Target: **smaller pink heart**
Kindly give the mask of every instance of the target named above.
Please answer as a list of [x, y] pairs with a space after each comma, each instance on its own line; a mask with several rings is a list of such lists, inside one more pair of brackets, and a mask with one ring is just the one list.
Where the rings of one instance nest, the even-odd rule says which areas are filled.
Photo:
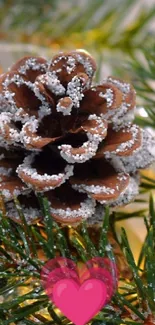
[[53, 288], [53, 301], [55, 304], [62, 312], [67, 318], [77, 325], [83, 325], [87, 323], [104, 305], [106, 300], [107, 295], [107, 291], [106, 286], [101, 280], [91, 278], [84, 282], [81, 286], [75, 281], [71, 279], [63, 279], [57, 282], [56, 283]]

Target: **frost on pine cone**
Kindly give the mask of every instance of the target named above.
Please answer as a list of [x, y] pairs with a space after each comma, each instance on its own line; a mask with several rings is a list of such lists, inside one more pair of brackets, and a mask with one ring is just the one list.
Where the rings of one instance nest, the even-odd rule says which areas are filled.
[[97, 85], [92, 83], [96, 67], [94, 59], [85, 51], [78, 50], [68, 53], [59, 53], [50, 62], [40, 57], [26, 57], [17, 62], [9, 71], [0, 76], [0, 189], [6, 201], [8, 215], [18, 221], [12, 197], [17, 196], [29, 221], [41, 215], [34, 193], [41, 192], [47, 197], [50, 203], [51, 213], [54, 218], [63, 223], [76, 223], [88, 218], [89, 222], [97, 222], [100, 217], [100, 207], [107, 205], [113, 206], [127, 204], [138, 192], [138, 187], [136, 175], [137, 169], [143, 168], [153, 161], [155, 154], [155, 141], [148, 133], [132, 123], [135, 105], [135, 91], [130, 84], [115, 78], [110, 77]]

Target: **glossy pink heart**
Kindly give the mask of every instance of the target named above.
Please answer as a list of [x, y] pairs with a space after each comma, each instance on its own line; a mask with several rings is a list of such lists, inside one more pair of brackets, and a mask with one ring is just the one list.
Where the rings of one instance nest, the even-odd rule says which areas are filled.
[[53, 292], [53, 300], [54, 304], [58, 307], [67, 318], [77, 325], [84, 325], [103, 307], [106, 300], [107, 290], [105, 284], [101, 281], [97, 279], [90, 279], [86, 281], [81, 285], [78, 285], [74, 280], [70, 279], [64, 279], [59, 281], [54, 285]]
[[75, 263], [71, 260], [62, 257], [58, 257], [47, 262], [43, 268], [41, 274], [42, 282], [46, 292], [50, 299], [61, 311], [65, 316], [77, 325], [84, 325], [110, 300], [117, 287], [117, 274], [116, 265], [110, 260], [106, 258], [96, 257], [88, 261], [79, 269]]

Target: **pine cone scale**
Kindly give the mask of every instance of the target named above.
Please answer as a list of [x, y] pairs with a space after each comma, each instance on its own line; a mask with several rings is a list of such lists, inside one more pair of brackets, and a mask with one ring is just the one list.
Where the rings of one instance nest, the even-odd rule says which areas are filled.
[[51, 64], [49, 68], [49, 71], [54, 72], [56, 72], [59, 78], [63, 85], [67, 85], [72, 79], [75, 76], [80, 73], [86, 73], [90, 79], [93, 77], [94, 73], [96, 70], [96, 64], [93, 58], [85, 51], [74, 51], [70, 53], [61, 53], [53, 57]]
[[73, 189], [69, 184], [65, 183], [65, 184], [58, 188], [53, 191], [54, 192], [51, 191], [47, 193], [47, 197], [51, 203], [51, 211], [52, 215], [57, 221], [62, 222], [62, 217], [63, 219], [63, 224], [68, 223], [68, 219], [70, 224], [74, 223], [78, 223], [84, 219], [87, 219], [91, 217], [92, 213], [96, 212], [95, 211], [95, 201], [91, 199], [88, 198], [87, 194], [78, 192]]
[[0, 181], [1, 179], [0, 187], [0, 191], [4, 197], [5, 197], [6, 201], [10, 200], [14, 197], [19, 195], [23, 192], [28, 192], [28, 190], [26, 186], [19, 178], [11, 176], [6, 176], [0, 175]]
[[5, 105], [4, 112], [7, 106], [9, 111], [12, 113], [16, 113], [17, 117], [20, 113], [21, 116], [32, 116], [38, 116], [38, 108], [41, 104], [40, 100], [37, 98], [32, 89], [32, 84], [26, 77], [19, 74], [15, 71], [11, 71], [2, 77], [0, 81], [0, 91], [4, 97], [4, 101]]
[[108, 134], [105, 140], [101, 145], [94, 158], [94, 159], [108, 156], [112, 155], [123, 156], [131, 156], [133, 152], [134, 152], [140, 148], [141, 148], [142, 144], [142, 133], [140, 128], [136, 125], [131, 125], [129, 124], [128, 126], [124, 128], [117, 131], [112, 129], [108, 129]]
[[[66, 181], [69, 177], [73, 175], [73, 166], [64, 163], [60, 165], [60, 162], [53, 159], [55, 164], [53, 170], [51, 165], [50, 174], [43, 171], [46, 170], [46, 166], [47, 164], [47, 169], [49, 169], [48, 165], [45, 160], [45, 166], [33, 166], [34, 163], [35, 165], [35, 160], [37, 161], [38, 156], [33, 154], [29, 156], [28, 156], [24, 159], [23, 164], [19, 165], [16, 171], [17, 171], [18, 175], [27, 186], [39, 192], [45, 191], [52, 190], [57, 187], [58, 187]], [[46, 155], [41, 158], [43, 159], [47, 159], [47, 155]], [[50, 156], [49, 159], [51, 161]]]
[[101, 159], [87, 163], [83, 166], [78, 167], [74, 169], [74, 176], [70, 178], [69, 182], [70, 181], [74, 189], [82, 192], [86, 193], [98, 202], [102, 203], [106, 201], [108, 202], [117, 199], [122, 192], [126, 189], [129, 184], [130, 176], [126, 173], [117, 173], [112, 166], [111, 166], [105, 161]]
[[11, 71], [17, 72], [17, 73], [27, 77], [27, 79], [31, 82], [35, 82], [36, 79], [38, 75], [46, 73], [47, 67], [48, 69], [47, 60], [40, 57], [39, 58], [35, 57], [27, 56], [21, 59], [11, 67]]

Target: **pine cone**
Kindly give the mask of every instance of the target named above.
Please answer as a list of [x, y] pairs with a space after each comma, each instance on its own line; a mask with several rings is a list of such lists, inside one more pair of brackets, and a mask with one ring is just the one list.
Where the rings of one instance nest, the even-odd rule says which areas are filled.
[[52, 217], [63, 223], [76, 223], [84, 219], [97, 222], [101, 217], [101, 213], [96, 213], [96, 209], [100, 212], [100, 206], [108, 205], [113, 206], [127, 204], [138, 192], [138, 184], [136, 175], [137, 169], [143, 168], [152, 162], [155, 157], [155, 141], [148, 133], [132, 123], [135, 105], [135, 91], [129, 83], [110, 77], [105, 80], [100, 84], [94, 85], [92, 81], [96, 68], [95, 60], [85, 51], [78, 50], [68, 53], [59, 53], [50, 61], [37, 57], [26, 57], [17, 62], [8, 72], [0, 76], [0, 145], [1, 149], [0, 172], [1, 181], [0, 188], [7, 202], [9, 216], [17, 219], [13, 202], [13, 195], [18, 196], [20, 203], [25, 209], [25, 214], [31, 218], [40, 215], [38, 204], [33, 192], [42, 192], [49, 199]]

